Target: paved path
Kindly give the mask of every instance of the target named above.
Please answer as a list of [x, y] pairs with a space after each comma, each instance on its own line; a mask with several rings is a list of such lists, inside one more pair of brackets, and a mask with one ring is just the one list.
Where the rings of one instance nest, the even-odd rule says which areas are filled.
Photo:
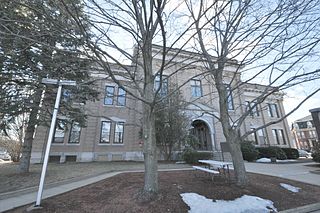
[[[318, 170], [317, 168], [304, 166], [310, 164], [315, 164], [313, 163], [306, 163], [284, 164], [274, 164], [252, 163], [246, 163], [246, 168], [248, 172], [252, 172], [280, 177], [303, 182], [318, 185], [320, 186], [320, 175], [310, 173], [310, 171]], [[99, 175], [88, 177], [81, 178], [76, 180], [71, 180], [63, 181], [58, 183], [50, 184], [46, 187], [43, 193], [43, 198], [47, 198], [78, 188], [94, 183], [113, 176], [126, 171], [118, 171], [116, 172], [107, 172]], [[0, 212], [12, 209], [27, 204], [34, 203], [36, 198], [37, 192], [37, 187], [33, 187], [28, 189], [15, 191], [16, 192], [6, 193], [0, 194]], [[162, 169], [158, 171], [183, 170], [187, 170], [192, 168], [183, 168], [181, 169]], [[137, 170], [135, 171], [128, 171], [131, 172], [140, 172], [144, 170]], [[318, 205], [317, 207], [318, 209], [312, 212], [317, 212], [320, 208]], [[312, 211], [300, 211], [303, 212], [310, 212]]]
[[298, 181], [316, 185], [320, 186], [320, 176], [319, 174], [315, 174], [310, 172], [311, 171], [320, 170], [318, 169], [320, 168], [307, 166], [307, 165], [316, 164], [313, 162], [309, 162], [311, 163], [302, 163], [282, 164], [260, 163], [246, 163], [245, 166], [247, 171], [250, 172], [268, 175], [275, 176]]

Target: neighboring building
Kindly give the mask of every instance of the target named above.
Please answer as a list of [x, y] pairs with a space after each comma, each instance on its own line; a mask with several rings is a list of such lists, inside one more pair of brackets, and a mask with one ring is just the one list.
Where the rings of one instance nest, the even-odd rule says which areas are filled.
[[309, 115], [305, 117], [297, 120], [293, 122], [292, 129], [292, 133], [294, 137], [296, 144], [297, 149], [311, 150], [312, 148], [315, 144], [317, 140], [317, 135], [315, 126], [311, 115]]
[[311, 114], [313, 121], [313, 123], [316, 129], [317, 135], [317, 140], [319, 143], [320, 135], [320, 108], [315, 108], [310, 110], [309, 110]]
[[[101, 93], [100, 100], [95, 102], [89, 102], [84, 106], [88, 115], [88, 119], [86, 128], [81, 128], [75, 123], [66, 125], [61, 116], [57, 124], [55, 135], [50, 154], [52, 160], [63, 162], [68, 160], [85, 161], [139, 160], [143, 160], [141, 132], [142, 104], [137, 99], [133, 98], [111, 81], [109, 77], [97, 68], [91, 74], [92, 78], [97, 80], [95, 86]], [[198, 150], [219, 152], [221, 150], [220, 143], [225, 141], [221, 125], [214, 116], [219, 115], [219, 106], [217, 94], [211, 74], [201, 74], [206, 69], [202, 63], [190, 63], [190, 58], [200, 58], [197, 54], [191, 52], [172, 50], [167, 57], [173, 66], [167, 66], [163, 73], [164, 77], [161, 83], [159, 77], [155, 77], [155, 89], [162, 83], [161, 95], [166, 95], [169, 84], [181, 86], [182, 96], [191, 104], [184, 110], [190, 119], [190, 133], [198, 137], [200, 144]], [[246, 132], [267, 123], [277, 120], [285, 115], [282, 102], [283, 93], [277, 92], [266, 98], [264, 103], [257, 105], [241, 127], [241, 132]], [[229, 91], [228, 102], [228, 107], [231, 116], [230, 120], [235, 120], [246, 111], [247, 107], [252, 104], [254, 99], [266, 89], [271, 88], [262, 85], [252, 84], [245, 84], [239, 89]], [[259, 130], [249, 138], [258, 146], [267, 146], [271, 145], [289, 147], [291, 141], [287, 122], [285, 118], [280, 122]], [[36, 133], [32, 150], [31, 162], [40, 162], [42, 157], [48, 134], [48, 127], [39, 126]], [[240, 82], [240, 74], [235, 74], [239, 65], [233, 60], [225, 68], [226, 72], [225, 83], [232, 82], [231, 87]], [[118, 79], [127, 85], [133, 84], [121, 75], [125, 72], [118, 66], [113, 64], [112, 68]], [[158, 68], [162, 59], [160, 54], [155, 54], [153, 67]], [[154, 45], [154, 50], [159, 52], [162, 48]], [[126, 69], [137, 69], [127, 65]], [[132, 94], [138, 94], [138, 91], [132, 90]], [[181, 72], [174, 72], [179, 68]], [[136, 60], [141, 60], [138, 55]], [[178, 56], [173, 58], [174, 53]]]

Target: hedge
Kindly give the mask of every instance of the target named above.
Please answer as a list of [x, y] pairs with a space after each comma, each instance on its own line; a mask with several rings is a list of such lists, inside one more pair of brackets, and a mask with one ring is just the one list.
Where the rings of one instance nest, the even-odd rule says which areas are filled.
[[198, 163], [198, 160], [208, 159], [212, 159], [212, 152], [201, 152], [189, 149], [188, 149], [184, 151], [182, 155], [184, 161], [189, 164], [193, 164]]
[[280, 160], [284, 160], [288, 158], [287, 157], [285, 153], [280, 147], [271, 146], [269, 147], [259, 147], [255, 148], [259, 151], [259, 158], [275, 158]]
[[243, 159], [249, 161], [249, 162], [254, 161], [256, 160], [259, 154], [259, 153], [256, 149], [252, 142], [250, 141], [245, 141], [241, 142], [241, 149], [243, 157]]
[[299, 153], [297, 149], [293, 148], [281, 148], [285, 153], [287, 157], [287, 159], [298, 159], [299, 157]]

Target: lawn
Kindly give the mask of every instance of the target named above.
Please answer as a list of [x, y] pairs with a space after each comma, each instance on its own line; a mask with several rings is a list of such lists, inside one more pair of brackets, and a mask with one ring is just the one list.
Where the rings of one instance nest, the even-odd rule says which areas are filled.
[[[278, 211], [314, 203], [320, 202], [320, 187], [280, 178], [249, 173], [250, 184], [244, 188], [239, 188], [234, 184], [226, 183], [221, 179], [217, 179], [212, 183], [211, 178], [201, 172], [189, 170], [190, 171], [181, 171], [159, 172], [159, 196], [154, 200], [150, 202], [140, 202], [137, 196], [143, 186], [143, 173], [124, 173], [64, 194], [43, 200], [42, 203], [43, 209], [34, 211], [35, 212], [135, 212], [150, 212], [154, 213], [159, 212], [187, 212], [190, 208], [182, 199], [181, 194], [188, 193], [196, 193], [210, 199], [217, 200], [233, 200], [244, 195], [257, 196], [264, 199], [271, 200], [274, 206]], [[280, 185], [281, 183], [287, 184], [295, 187], [300, 188], [299, 192], [292, 192]], [[15, 209], [9, 212], [24, 212], [29, 205]]]

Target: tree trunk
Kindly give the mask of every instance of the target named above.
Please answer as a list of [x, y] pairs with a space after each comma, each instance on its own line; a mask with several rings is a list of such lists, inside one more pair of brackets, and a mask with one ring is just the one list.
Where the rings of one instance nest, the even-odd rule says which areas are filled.
[[24, 144], [23, 142], [21, 156], [19, 167], [18, 169], [20, 173], [30, 172], [29, 171], [31, 154], [32, 148], [33, 138], [35, 131], [35, 127], [37, 123], [37, 119], [39, 108], [40, 103], [41, 101], [42, 89], [40, 86], [35, 92], [34, 97], [34, 101], [33, 106], [31, 110], [27, 127], [25, 135]]
[[243, 187], [247, 185], [248, 183], [247, 174], [246, 176], [246, 171], [242, 154], [241, 149], [240, 142], [241, 140], [239, 136], [236, 132], [236, 130], [232, 130], [232, 134], [230, 134], [229, 139], [227, 137], [227, 142], [229, 142], [230, 154], [231, 152], [235, 175], [236, 179], [236, 184]]
[[143, 118], [144, 124], [143, 132], [144, 142], [144, 163], [145, 167], [144, 180], [144, 192], [146, 196], [150, 198], [150, 197], [158, 192], [158, 173], [157, 156], [157, 152], [155, 132], [155, 116], [150, 105], [146, 104], [144, 104], [144, 114]]

